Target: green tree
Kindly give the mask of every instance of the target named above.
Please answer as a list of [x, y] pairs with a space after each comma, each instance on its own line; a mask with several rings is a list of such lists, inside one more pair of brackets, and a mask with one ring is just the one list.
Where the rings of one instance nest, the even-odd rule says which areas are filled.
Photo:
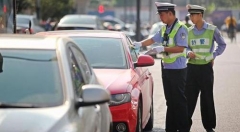
[[52, 18], [56, 18], [59, 19], [65, 15], [71, 13], [72, 13], [73, 9], [73, 0], [41, 0], [41, 17], [44, 21], [45, 20], [50, 17]]
[[18, 14], [22, 13], [22, 11], [27, 9], [28, 8], [33, 8], [34, 6], [34, 2], [33, 4], [32, 0], [17, 0], [16, 3], [17, 7], [16, 5], [17, 11]]

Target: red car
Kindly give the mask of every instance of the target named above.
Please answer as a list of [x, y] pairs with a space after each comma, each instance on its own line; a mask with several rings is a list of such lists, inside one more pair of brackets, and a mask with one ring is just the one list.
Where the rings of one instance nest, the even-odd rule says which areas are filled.
[[154, 65], [154, 60], [151, 56], [147, 55], [139, 55], [133, 50], [131, 41], [124, 33], [111, 31], [87, 31], [85, 30], [71, 31], [56, 31], [37, 33], [43, 35], [60, 35], [67, 36], [73, 39], [76, 43], [83, 51], [83, 52], [93, 68], [96, 74], [104, 86], [110, 91], [111, 95], [111, 100], [109, 104], [113, 119], [113, 128], [114, 132], [142, 132], [142, 130], [152, 130], [153, 126], [153, 79], [150, 72], [146, 67]]

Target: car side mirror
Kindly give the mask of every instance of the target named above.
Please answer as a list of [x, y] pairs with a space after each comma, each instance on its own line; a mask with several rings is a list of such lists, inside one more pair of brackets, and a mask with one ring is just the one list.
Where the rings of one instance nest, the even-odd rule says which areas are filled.
[[153, 58], [149, 55], [139, 55], [137, 62], [134, 63], [134, 66], [137, 67], [143, 67], [150, 66], [154, 65], [155, 62]]
[[82, 88], [82, 98], [79, 98], [76, 102], [76, 107], [78, 108], [84, 106], [89, 106], [99, 104], [105, 103], [110, 101], [110, 94], [105, 88], [100, 85], [84, 85]]

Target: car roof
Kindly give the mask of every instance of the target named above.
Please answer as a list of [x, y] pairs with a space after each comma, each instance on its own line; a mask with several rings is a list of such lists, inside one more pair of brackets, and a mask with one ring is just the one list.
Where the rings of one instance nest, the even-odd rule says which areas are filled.
[[62, 18], [71, 17], [76, 17], [89, 18], [93, 18], [94, 19], [98, 17], [96, 15], [92, 15], [80, 14], [69, 14], [67, 15], [66, 15]]
[[15, 15], [18, 17], [25, 18], [37, 18], [35, 16], [31, 15], [19, 14]]
[[[50, 49], [48, 50], [52, 49], [53, 50], [57, 48], [58, 44], [58, 43], [55, 42], [61, 37], [53, 36], [44, 36], [30, 35], [24, 34], [20, 35], [14, 34], [0, 34], [0, 48], [3, 49]], [[60, 38], [63, 39], [65, 38]]]
[[108, 37], [112, 38], [116, 38], [120, 39], [123, 38], [124, 34], [123, 32], [114, 31], [102, 30], [57, 30], [59, 31], [55, 31], [41, 32], [37, 33], [37, 35], [50, 35], [71, 36], [89, 37], [95, 37], [110, 38]]

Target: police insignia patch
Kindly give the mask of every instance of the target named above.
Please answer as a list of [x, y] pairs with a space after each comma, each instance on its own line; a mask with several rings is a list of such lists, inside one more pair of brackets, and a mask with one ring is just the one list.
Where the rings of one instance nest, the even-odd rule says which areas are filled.
[[185, 33], [182, 33], [180, 34], [182, 39], [185, 39], [186, 37]]

